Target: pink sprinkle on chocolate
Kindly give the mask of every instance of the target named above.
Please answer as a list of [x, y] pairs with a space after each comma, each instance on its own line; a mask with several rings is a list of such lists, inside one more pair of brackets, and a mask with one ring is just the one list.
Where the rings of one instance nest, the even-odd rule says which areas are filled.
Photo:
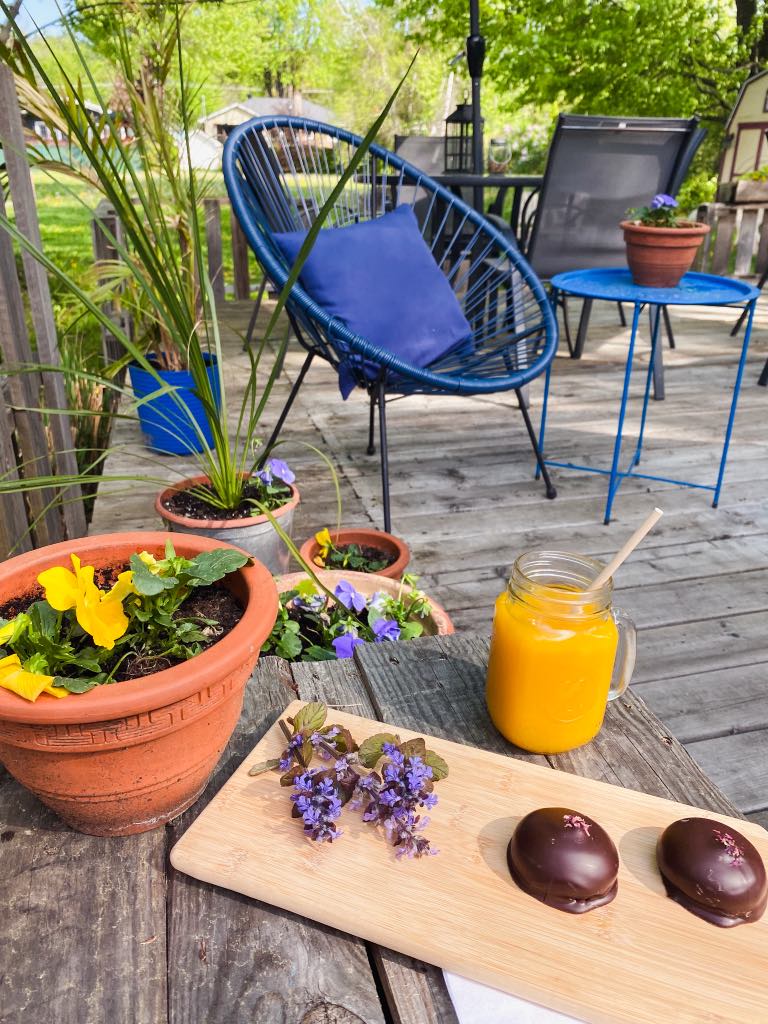
[[738, 866], [743, 860], [743, 853], [730, 833], [722, 832], [717, 829], [712, 829], [713, 833], [717, 841], [723, 845], [731, 858], [731, 863]]
[[566, 814], [564, 817], [565, 828], [575, 828], [583, 830], [589, 838], [591, 825], [587, 823], [583, 817], [579, 815]]

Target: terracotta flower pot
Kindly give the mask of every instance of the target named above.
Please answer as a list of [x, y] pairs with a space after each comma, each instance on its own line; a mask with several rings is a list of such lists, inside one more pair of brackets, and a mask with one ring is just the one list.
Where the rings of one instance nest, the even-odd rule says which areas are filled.
[[[165, 502], [179, 491], [210, 482], [204, 475], [183, 480], [161, 492], [156, 499], [155, 508], [169, 530], [181, 533], [195, 534], [238, 546], [260, 561], [274, 574], [287, 571], [291, 555], [265, 514], [243, 519], [200, 520], [177, 514], [166, 507]], [[296, 487], [289, 485], [292, 497], [282, 506], [272, 512], [287, 535], [292, 536], [293, 517], [301, 495]]]
[[622, 221], [620, 225], [624, 233], [628, 264], [635, 284], [644, 287], [667, 288], [676, 287], [683, 276], [690, 268], [703, 239], [710, 230], [709, 225], [693, 222], [684, 222], [684, 226], [671, 228], [647, 226], [631, 221]]
[[[274, 583], [266, 568], [255, 561], [232, 574], [224, 581], [245, 609], [241, 621], [215, 645], [188, 661], [152, 675], [98, 687], [84, 694], [58, 698], [43, 694], [33, 704], [0, 687], [0, 759], [12, 775], [77, 831], [98, 835], [125, 835], [157, 828], [189, 807], [202, 792], [239, 718], [245, 684], [277, 616], [278, 600]], [[100, 568], [126, 565], [132, 553], [144, 550], [163, 558], [168, 533], [129, 532], [78, 539], [28, 552], [0, 565], [0, 603], [34, 592], [38, 573], [53, 566], [71, 567], [70, 553], [77, 553], [85, 564]], [[173, 537], [176, 553], [189, 557], [221, 546], [221, 542], [200, 537]]]
[[[383, 591], [393, 596], [397, 595], [401, 586], [400, 582], [381, 575], [342, 570], [317, 569], [317, 576], [329, 590], [333, 591], [341, 580], [346, 580], [364, 596], [369, 597], [378, 591]], [[429, 601], [432, 609], [431, 614], [423, 620], [424, 634], [428, 636], [453, 634], [455, 630], [448, 613], [429, 596]], [[283, 575], [275, 579], [280, 593], [292, 589], [300, 582], [308, 578], [305, 572], [296, 572]]]
[[[386, 556], [395, 559], [390, 565], [378, 572], [380, 576], [400, 580], [410, 560], [410, 551], [406, 542], [391, 534], [370, 528], [345, 528], [331, 532], [331, 537], [336, 547], [352, 544], [356, 544], [362, 547], [370, 547], [380, 551]], [[306, 562], [313, 565], [318, 564], [315, 559], [320, 554], [320, 546], [314, 536], [304, 542], [299, 551]]]

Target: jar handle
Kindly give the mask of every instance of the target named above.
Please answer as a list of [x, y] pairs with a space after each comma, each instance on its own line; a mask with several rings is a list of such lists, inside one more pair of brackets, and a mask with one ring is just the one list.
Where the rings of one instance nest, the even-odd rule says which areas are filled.
[[614, 608], [611, 613], [618, 630], [619, 637], [611, 684], [608, 696], [609, 701], [613, 700], [622, 695], [628, 687], [634, 668], [636, 657], [636, 629], [633, 621], [623, 610]]

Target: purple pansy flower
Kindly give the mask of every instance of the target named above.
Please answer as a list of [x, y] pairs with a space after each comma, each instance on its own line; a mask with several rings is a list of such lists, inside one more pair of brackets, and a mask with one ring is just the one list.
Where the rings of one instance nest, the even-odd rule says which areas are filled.
[[663, 194], [657, 194], [652, 200], [650, 205], [652, 209], [659, 209], [665, 207], [677, 208], [678, 204], [677, 201], [670, 195], [661, 193]]
[[383, 618], [373, 621], [372, 628], [374, 634], [375, 642], [396, 641], [399, 639], [401, 631], [397, 621], [388, 619]]
[[357, 612], [362, 612], [366, 607], [366, 598], [360, 593], [349, 583], [345, 580], [341, 580], [334, 590], [334, 594], [340, 603], [348, 609], [353, 609]]
[[352, 658], [355, 647], [365, 642], [350, 631], [342, 634], [338, 637], [334, 638], [332, 642], [336, 655], [338, 659]]
[[276, 458], [271, 458], [266, 463], [262, 469], [257, 471], [255, 475], [266, 485], [270, 485], [273, 481], [274, 477], [286, 484], [292, 484], [295, 480], [295, 475], [284, 461]]

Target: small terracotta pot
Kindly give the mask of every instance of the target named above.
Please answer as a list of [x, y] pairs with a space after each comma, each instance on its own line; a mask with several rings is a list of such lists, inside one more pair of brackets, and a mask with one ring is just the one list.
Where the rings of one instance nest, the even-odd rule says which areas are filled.
[[689, 269], [703, 240], [710, 229], [709, 225], [695, 222], [683, 222], [683, 226], [669, 228], [648, 226], [631, 221], [622, 221], [620, 225], [623, 230], [626, 245], [627, 261], [634, 283], [641, 287], [674, 288]]
[[[332, 592], [341, 580], [346, 580], [367, 598], [375, 593], [383, 591], [393, 596], [397, 595], [401, 586], [400, 582], [382, 575], [342, 570], [317, 569], [317, 577]], [[428, 636], [453, 634], [455, 630], [448, 613], [435, 601], [429, 596], [429, 601], [432, 609], [431, 614], [422, 621], [424, 626], [424, 635]], [[277, 589], [281, 593], [294, 588], [299, 583], [308, 578], [305, 572], [295, 572], [276, 577]], [[410, 588], [405, 588], [406, 594]]]
[[[239, 547], [260, 561], [274, 574], [287, 571], [290, 560], [290, 553], [265, 514], [244, 519], [220, 520], [200, 520], [176, 514], [165, 507], [165, 502], [176, 492], [211, 482], [204, 475], [183, 480], [161, 492], [156, 499], [155, 508], [170, 531], [208, 537]], [[294, 514], [301, 498], [297, 487], [290, 485], [291, 498], [282, 506], [272, 513], [286, 533], [291, 537]]]
[[[401, 579], [410, 559], [410, 551], [408, 545], [401, 539], [388, 533], [370, 528], [343, 528], [330, 534], [335, 546], [342, 546], [352, 544], [373, 548], [394, 559], [390, 565], [379, 571], [378, 575], [392, 579]], [[319, 558], [320, 546], [314, 536], [304, 542], [300, 549], [301, 556], [308, 563], [322, 567], [322, 563], [314, 561]]]
[[[277, 616], [278, 600], [273, 579], [265, 568], [255, 561], [227, 577], [225, 583], [245, 609], [242, 618], [226, 637], [189, 661], [145, 677], [97, 687], [87, 693], [58, 699], [43, 693], [33, 704], [0, 687], [0, 758], [10, 773], [73, 828], [94, 835], [125, 835], [157, 828], [189, 807], [202, 792], [239, 718], [245, 685]], [[167, 532], [132, 532], [97, 536], [56, 544], [23, 554], [0, 565], [0, 603], [33, 593], [39, 572], [54, 565], [71, 568], [70, 553], [79, 554], [83, 564], [102, 568], [126, 565], [131, 554], [144, 550], [163, 558]], [[176, 553], [189, 557], [222, 546], [221, 542], [199, 537], [172, 537]]]

